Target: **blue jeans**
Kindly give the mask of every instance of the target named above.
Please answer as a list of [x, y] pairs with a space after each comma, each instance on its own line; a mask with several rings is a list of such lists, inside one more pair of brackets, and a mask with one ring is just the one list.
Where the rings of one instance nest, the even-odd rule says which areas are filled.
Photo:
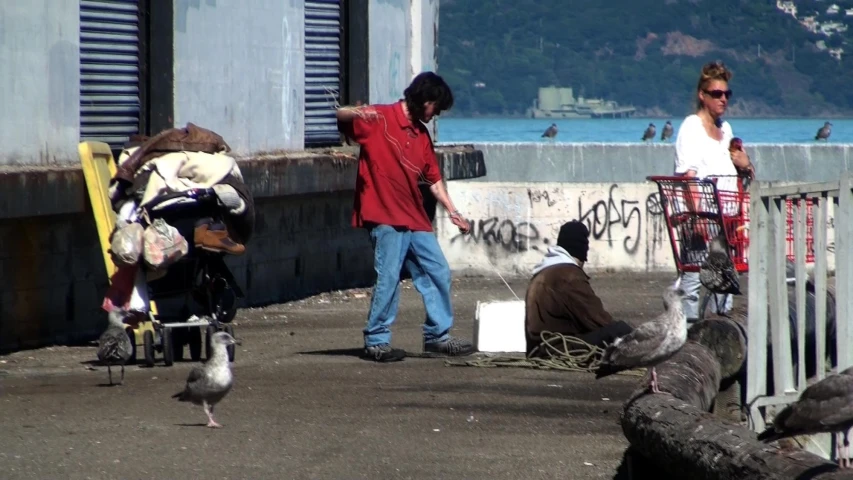
[[433, 232], [414, 232], [385, 225], [370, 227], [369, 233], [374, 252], [374, 267], [377, 275], [366, 326], [363, 331], [365, 347], [386, 344], [390, 344], [391, 336], [390, 327], [396, 319], [399, 302], [401, 273], [403, 265], [408, 269], [414, 286], [422, 296], [426, 313], [423, 329], [424, 343], [444, 342], [453, 323], [453, 314], [450, 295], [451, 279], [449, 266]]

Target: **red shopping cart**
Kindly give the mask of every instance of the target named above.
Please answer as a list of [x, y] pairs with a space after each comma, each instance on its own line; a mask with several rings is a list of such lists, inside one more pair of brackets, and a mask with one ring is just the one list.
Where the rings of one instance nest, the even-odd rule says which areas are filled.
[[[707, 247], [711, 239], [722, 233], [727, 239], [733, 264], [739, 273], [748, 272], [749, 232], [749, 215], [750, 199], [747, 186], [742, 176], [723, 176], [703, 178], [675, 176], [650, 176], [646, 179], [657, 183], [678, 276], [686, 272], [698, 272], [707, 255]], [[813, 237], [813, 203], [807, 200], [806, 239], [806, 262], [814, 262]], [[786, 254], [789, 259], [794, 260], [793, 229], [793, 200], [787, 200]], [[706, 292], [700, 307], [699, 317], [703, 316], [710, 292]], [[720, 182], [725, 182], [730, 189], [717, 189]]]

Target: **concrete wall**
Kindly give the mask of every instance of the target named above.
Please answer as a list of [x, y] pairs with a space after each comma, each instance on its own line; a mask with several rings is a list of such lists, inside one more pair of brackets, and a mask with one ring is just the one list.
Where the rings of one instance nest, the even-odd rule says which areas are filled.
[[0, 105], [0, 165], [48, 165], [67, 162], [77, 158], [77, 144], [79, 137], [79, 87], [80, 83], [79, 62], [79, 1], [30, 0], [5, 0], [0, 7]]
[[304, 143], [304, 2], [297, 0], [285, 0], [274, 2], [257, 2], [250, 8], [241, 0], [200, 1], [196, 0], [175, 0], [174, 74], [175, 90], [174, 96], [175, 126], [193, 122], [222, 134], [234, 151], [245, 153], [280, 149], [301, 150]]
[[[486, 143], [473, 145], [477, 150], [482, 150], [488, 161], [488, 174], [477, 181], [503, 182], [642, 182], [650, 175], [672, 175], [675, 152], [674, 145], [652, 145], [605, 143], [550, 144], [544, 143]], [[815, 182], [836, 179], [839, 172], [853, 169], [853, 145], [833, 145], [763, 144], [746, 147], [755, 165], [760, 179], [767, 180]]]
[[[563, 183], [483, 182], [474, 179], [449, 183], [448, 191], [456, 206], [472, 223], [472, 233], [463, 236], [442, 211], [436, 217], [436, 231], [452, 269], [460, 274], [501, 275], [529, 275], [531, 270], [541, 259], [548, 246], [555, 244], [559, 228], [565, 222], [576, 219], [586, 223], [591, 233], [587, 270], [671, 271], [676, 274], [669, 236], [657, 188], [654, 183]], [[830, 228], [827, 235], [830, 266], [834, 265], [834, 239], [833, 214], [830, 206]]]
[[439, 4], [438, 0], [411, 0], [411, 42], [410, 69], [409, 73], [412, 77], [423, 71], [436, 71], [437, 62], [436, 51], [439, 16], [438, 14]]
[[[172, 126], [183, 126], [190, 121], [218, 132], [240, 155], [279, 150], [302, 150], [304, 146], [304, 2], [297, 0], [266, 0], [254, 2], [250, 9], [238, 0], [174, 0], [174, 81]], [[0, 136], [0, 166], [78, 164], [80, 79], [79, 66], [79, 1], [9, 0], [0, 2]], [[369, 102], [389, 102], [397, 100], [417, 69], [435, 69], [435, 41], [438, 0], [369, 0], [364, 36], [369, 39], [365, 60], [359, 67], [370, 71], [368, 85], [359, 86], [369, 93]]]
[[412, 2], [408, 0], [369, 0], [369, 22], [370, 26], [369, 41], [369, 62], [370, 80], [369, 103], [390, 103], [402, 98], [404, 89], [411, 80], [411, 62], [410, 58], [412, 41]]

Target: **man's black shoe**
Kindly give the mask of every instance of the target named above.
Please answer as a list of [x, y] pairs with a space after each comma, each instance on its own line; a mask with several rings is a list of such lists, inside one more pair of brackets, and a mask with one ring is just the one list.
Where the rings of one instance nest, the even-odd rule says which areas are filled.
[[391, 362], [400, 361], [404, 359], [406, 355], [405, 351], [401, 349], [396, 349], [387, 344], [379, 345], [365, 347], [363, 356], [362, 358], [384, 363]]
[[470, 355], [475, 352], [473, 344], [469, 341], [453, 337], [448, 337], [445, 341], [439, 342], [424, 343], [424, 356], [431, 357], [464, 356]]

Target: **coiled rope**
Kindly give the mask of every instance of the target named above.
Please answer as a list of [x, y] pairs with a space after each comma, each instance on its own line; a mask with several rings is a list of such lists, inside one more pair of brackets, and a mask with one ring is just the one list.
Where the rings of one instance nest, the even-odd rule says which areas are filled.
[[[576, 337], [561, 334], [543, 330], [540, 334], [541, 343], [531, 351], [530, 355], [526, 357], [514, 356], [484, 356], [462, 361], [445, 360], [445, 366], [497, 367], [511, 367], [582, 372], [592, 373], [596, 371], [604, 354], [605, 349], [588, 343]], [[624, 375], [641, 376], [645, 373], [645, 369], [638, 369], [619, 372]]]

